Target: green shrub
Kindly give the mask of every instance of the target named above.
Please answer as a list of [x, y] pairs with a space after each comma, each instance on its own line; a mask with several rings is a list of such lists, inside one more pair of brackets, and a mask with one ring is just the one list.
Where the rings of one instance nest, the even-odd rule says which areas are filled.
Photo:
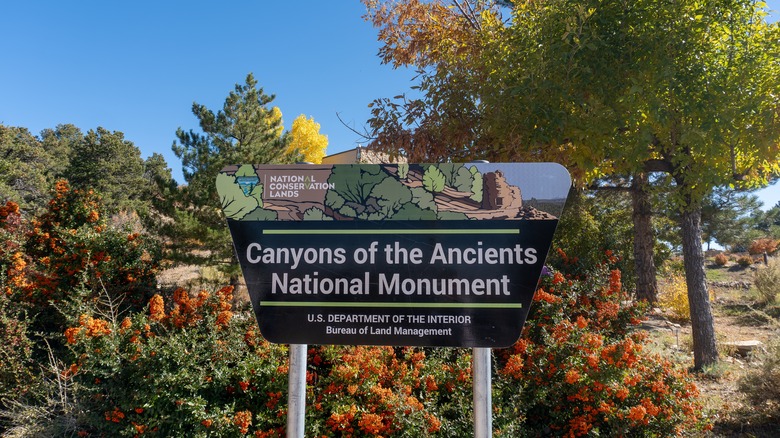
[[24, 288], [18, 288], [19, 300], [31, 306], [31, 312], [40, 315], [33, 324], [36, 331], [61, 333], [65, 328], [61, 312], [58, 307], [69, 301], [69, 296], [77, 291], [83, 294], [80, 298], [86, 300], [95, 299], [106, 291], [122, 309], [140, 310], [156, 290], [156, 276], [161, 255], [159, 248], [151, 239], [138, 233], [108, 228], [99, 196], [93, 192], [71, 189], [66, 181], [58, 181], [55, 186], [53, 196], [46, 211], [40, 216], [31, 220], [21, 249], [28, 265]]
[[[635, 265], [633, 250], [634, 231], [632, 224], [630, 201], [628, 197], [613, 193], [603, 193], [599, 191], [594, 195], [571, 191], [554, 238], [553, 246], [562, 250], [569, 256], [565, 259], [557, 252], [551, 252], [547, 262], [557, 266], [570, 265], [579, 266], [586, 270], [609, 259], [611, 264], [623, 272], [623, 282], [631, 288], [636, 284]], [[653, 256], [655, 266], [660, 269], [670, 256], [670, 250], [664, 245], [655, 245]]]
[[318, 382], [310, 388], [308, 396], [312, 403], [307, 413], [307, 436], [330, 437], [352, 436], [367, 437], [382, 436], [399, 437], [452, 436], [470, 436], [473, 432], [471, 417], [471, 351], [467, 349], [437, 348], [350, 346], [327, 346], [310, 349], [313, 379]]
[[[17, 400], [35, 396], [36, 388], [39, 382], [36, 364], [33, 355], [33, 344], [30, 335], [26, 313], [15, 306], [8, 295], [0, 291], [0, 365], [0, 410], [7, 407], [6, 400], [13, 399]], [[5, 279], [0, 277], [0, 287], [4, 285]]]
[[[169, 296], [155, 295], [141, 306], [133, 301], [149, 293], [143, 274], [154, 275], [153, 257], [131, 244], [140, 238], [119, 235], [115, 241], [101, 227], [89, 203], [78, 201], [77, 194], [60, 185], [61, 195], [75, 200], [52, 205], [67, 211], [71, 222], [54, 221], [57, 210], [49, 211], [48, 221], [34, 222], [26, 248], [11, 234], [1, 243], [0, 263], [10, 306], [38, 305], [34, 298], [47, 297], [65, 323], [44, 334], [60, 341], [67, 348], [53, 351], [53, 363], [66, 362], [56, 376], [71, 392], [54, 414], [17, 418], [22, 423], [34, 417], [37, 430], [96, 436], [282, 436], [286, 422], [287, 348], [263, 341], [252, 314], [233, 310], [231, 287], [193, 296], [180, 288]], [[644, 352], [644, 336], [634, 330], [643, 307], [627, 305], [619, 271], [608, 269], [618, 259], [610, 252], [602, 252], [602, 261], [592, 268], [559, 252], [567, 271], [544, 278], [521, 339], [510, 349], [495, 350], [494, 429], [503, 436], [586, 435], [664, 436], [703, 429], [696, 389], [684, 371], [673, 368], [669, 362]], [[315, 346], [308, 350], [306, 436], [371, 437], [467, 436], [471, 434], [471, 349]], [[49, 412], [51, 396], [30, 407], [29, 412]], [[8, 321], [27, 323], [27, 312], [6, 312]], [[98, 261], [94, 256], [102, 241], [112, 242]], [[6, 233], [17, 219], [0, 221], [0, 232]], [[15, 324], [10, 336], [28, 331]], [[19, 373], [6, 380], [19, 383]], [[14, 353], [24, 359], [24, 349]], [[22, 372], [29, 371], [22, 359]], [[61, 272], [69, 278], [53, 276]]]
[[[139, 433], [173, 436], [213, 435], [218, 436], [280, 436], [286, 421], [286, 348], [266, 343], [258, 334], [255, 321], [247, 314], [232, 314], [229, 288], [215, 294], [192, 297], [180, 289], [169, 300], [154, 296], [147, 310], [120, 320], [96, 309], [75, 319], [65, 335], [73, 356], [72, 377], [78, 384], [83, 411], [82, 430], [97, 435], [121, 436]], [[521, 340], [512, 348], [495, 351], [497, 372], [494, 379], [495, 429], [504, 436], [535, 436], [551, 430], [556, 434], [580, 436], [597, 431], [603, 435], [662, 436], [703, 428], [696, 388], [683, 370], [676, 369], [667, 361], [644, 352], [644, 334], [632, 330], [644, 308], [626, 303], [619, 272], [602, 267], [570, 277], [557, 273], [543, 281]], [[308, 350], [306, 436], [466, 436], [471, 434], [471, 353], [470, 349], [352, 346], [313, 346]]]
[[125, 303], [137, 310], [143, 307], [156, 287], [156, 275], [161, 253], [151, 240], [137, 233], [108, 228], [100, 197], [93, 192], [71, 189], [66, 181], [59, 181], [55, 186], [53, 197], [45, 213], [31, 222], [31, 229], [27, 234], [24, 248], [28, 256], [36, 260], [37, 266], [31, 300], [38, 304], [64, 301], [69, 291], [78, 286], [88, 287], [96, 297], [104, 288], [113, 296], [124, 299]]
[[[148, 310], [117, 321], [96, 309], [79, 317], [64, 334], [75, 361], [69, 371], [80, 389], [83, 432], [100, 436], [131, 436], [141, 433], [157, 436], [282, 436], [286, 422], [287, 352], [284, 346], [270, 344], [260, 337], [254, 318], [247, 313], [233, 314], [229, 288], [223, 288], [213, 296], [203, 292], [193, 298], [182, 290], [176, 291], [169, 304], [160, 295], [152, 298]], [[468, 435], [472, 428], [468, 415], [470, 404], [470, 357], [467, 350], [376, 347], [319, 346], [310, 348], [307, 375], [307, 435], [326, 436], [457, 436]]]
[[[29, 287], [29, 260], [21, 249], [22, 237], [24, 230], [18, 205], [8, 201], [5, 206], [0, 206], [0, 365], [0, 410], [8, 409], [8, 400], [15, 399], [17, 400], [35, 396], [38, 378], [34, 354], [34, 344], [30, 337], [32, 333], [30, 326], [28, 307], [13, 299]], [[3, 420], [0, 420], [0, 430], [2, 430]]]
[[[39, 217], [27, 220], [21, 217], [18, 206], [10, 201], [0, 208], [0, 364], [0, 420], [13, 425], [17, 419], [25, 424], [17, 425], [30, 432], [29, 425], [41, 436], [60, 435], [51, 431], [67, 430], [73, 418], [59, 415], [68, 409], [66, 401], [71, 399], [56, 393], [64, 388], [63, 379], [55, 369], [68, 355], [61, 338], [67, 325], [68, 315], [107, 294], [115, 312], [141, 309], [156, 286], [155, 275], [160, 252], [146, 238], [137, 234], [108, 228], [102, 215], [100, 200], [94, 193], [69, 189], [67, 182], [59, 182], [45, 212]], [[55, 423], [63, 420], [65, 425], [35, 425], [49, 420]], [[42, 411], [52, 413], [39, 416]]]
[[133, 436], [144, 433], [159, 436], [244, 436], [250, 432], [277, 431], [284, 426], [286, 379], [285, 347], [268, 343], [260, 337], [253, 318], [235, 317], [232, 310], [232, 288], [228, 287], [211, 294], [203, 291], [194, 298], [181, 288], [175, 292], [169, 304], [158, 294], [150, 300], [147, 312], [141, 312], [122, 318], [98, 309], [82, 314], [64, 334], [74, 359], [70, 372], [79, 389], [79, 398], [84, 414], [81, 425], [83, 431], [100, 436]]

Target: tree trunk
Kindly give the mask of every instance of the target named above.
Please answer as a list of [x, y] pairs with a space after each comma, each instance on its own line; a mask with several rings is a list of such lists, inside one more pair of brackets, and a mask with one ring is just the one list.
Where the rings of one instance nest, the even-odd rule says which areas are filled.
[[653, 303], [657, 302], [657, 293], [656, 270], [653, 255], [654, 237], [652, 225], [652, 211], [650, 199], [647, 190], [647, 175], [643, 173], [634, 174], [631, 192], [633, 210], [632, 214], [634, 230], [634, 254], [636, 274], [636, 298]]
[[233, 287], [234, 294], [237, 292], [240, 286], [240, 278], [238, 274], [231, 274], [229, 278], [229, 285]]
[[694, 369], [699, 370], [706, 366], [717, 363], [718, 355], [715, 337], [714, 324], [704, 270], [704, 254], [702, 250], [701, 229], [701, 207], [692, 207], [681, 214], [681, 223], [684, 263], [692, 329], [694, 354]]

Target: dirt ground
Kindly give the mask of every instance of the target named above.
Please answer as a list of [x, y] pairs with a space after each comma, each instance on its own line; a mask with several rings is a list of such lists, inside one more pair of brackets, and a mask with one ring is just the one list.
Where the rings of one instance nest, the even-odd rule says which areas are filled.
[[[707, 265], [708, 284], [712, 290], [712, 306], [720, 358], [720, 363], [714, 368], [695, 375], [705, 409], [715, 424], [711, 437], [780, 437], [780, 419], [774, 414], [780, 411], [775, 405], [754, 406], [739, 386], [739, 381], [746, 374], [761, 364], [744, 348], [739, 348], [737, 344], [757, 344], [752, 350], [763, 349], [767, 341], [780, 334], [780, 321], [778, 317], [778, 306], [763, 305], [758, 302], [756, 292], [752, 284], [757, 265], [744, 268], [734, 263], [730, 263], [723, 267]], [[651, 334], [652, 347], [683, 364], [693, 365], [691, 328], [689, 323], [671, 321], [661, 309], [655, 309], [643, 325]]]

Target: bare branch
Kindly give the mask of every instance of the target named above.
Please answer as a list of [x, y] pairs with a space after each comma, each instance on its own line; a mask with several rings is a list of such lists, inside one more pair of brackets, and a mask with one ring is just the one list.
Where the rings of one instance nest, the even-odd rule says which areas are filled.
[[376, 137], [371, 136], [367, 129], [362, 133], [356, 130], [356, 129], [349, 125], [341, 118], [340, 113], [337, 112], [336, 115], [341, 124], [348, 129], [354, 133], [362, 138], [365, 142], [371, 141], [376, 139]]

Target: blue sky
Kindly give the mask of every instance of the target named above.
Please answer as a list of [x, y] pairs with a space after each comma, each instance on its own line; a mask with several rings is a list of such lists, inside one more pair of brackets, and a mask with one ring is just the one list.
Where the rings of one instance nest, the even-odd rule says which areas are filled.
[[287, 130], [298, 115], [305, 114], [321, 124], [321, 133], [329, 136], [329, 154], [355, 147], [361, 138], [339, 122], [337, 115], [359, 131], [370, 114], [367, 106], [374, 98], [397, 95], [407, 90], [413, 73], [380, 65], [375, 30], [361, 18], [365, 10], [358, 0], [318, 1], [139, 1], [131, 2], [30, 0], [5, 3], [0, 9], [0, 53], [4, 54], [0, 76], [0, 124], [28, 127], [34, 134], [62, 123], [72, 123], [85, 131], [99, 126], [123, 132], [147, 157], [154, 152], [162, 153], [181, 181], [180, 163], [171, 150], [177, 128], [198, 129], [197, 120], [190, 111], [194, 100], [217, 111], [236, 83], [242, 83], [251, 71], [266, 93], [277, 95], [273, 105], [280, 107]]
[[[374, 98], [394, 96], [408, 91], [413, 72], [379, 64], [376, 30], [361, 18], [365, 10], [359, 0], [237, 1], [180, 0], [120, 2], [88, 0], [64, 1], [25, 0], [4, 2], [0, 9], [0, 124], [26, 127], [34, 133], [69, 122], [85, 131], [99, 127], [120, 131], [141, 150], [144, 158], [156, 152], [164, 155], [178, 182], [182, 182], [180, 163], [171, 150], [177, 128], [198, 129], [197, 121], [190, 111], [193, 100], [217, 111], [236, 83], [241, 83], [251, 71], [266, 93], [277, 95], [274, 104], [282, 110], [286, 129], [299, 114], [313, 117], [329, 140], [328, 154], [336, 153], [356, 146], [362, 139], [339, 121], [338, 115], [352, 128], [361, 131], [370, 114], [367, 106]], [[761, 192], [767, 208], [780, 201], [780, 188], [777, 184]], [[780, 10], [780, 0], [767, 1], [769, 9]]]

